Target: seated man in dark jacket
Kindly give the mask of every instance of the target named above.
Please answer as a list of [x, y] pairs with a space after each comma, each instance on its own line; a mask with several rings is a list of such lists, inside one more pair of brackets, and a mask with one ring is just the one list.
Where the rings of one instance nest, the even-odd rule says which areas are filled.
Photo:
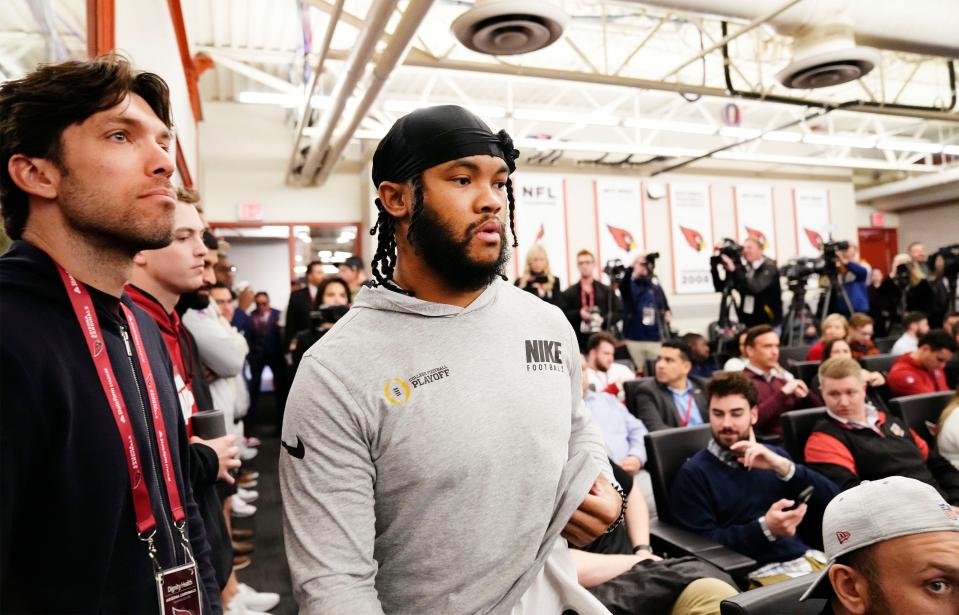
[[703, 424], [707, 419], [706, 415], [707, 403], [702, 388], [702, 381], [688, 376], [692, 366], [689, 347], [681, 340], [666, 340], [662, 345], [656, 363], [655, 380], [648, 380], [641, 383], [633, 398], [636, 415], [650, 431], [682, 426]]
[[[738, 373], [715, 377], [706, 385], [712, 438], [706, 449], [696, 454], [683, 465], [671, 486], [670, 508], [679, 525], [756, 560], [762, 567], [749, 575], [756, 583], [765, 584], [821, 569], [825, 564], [825, 556], [819, 551], [822, 514], [827, 504], [838, 490], [829, 480], [816, 472], [791, 461], [784, 450], [755, 442], [753, 430], [758, 418], [756, 389], [749, 379]], [[796, 497], [808, 486], [813, 487], [811, 499], [796, 506]]]
[[817, 423], [806, 444], [805, 457], [808, 464], [828, 477], [844, 490], [857, 485], [864, 480], [876, 480], [895, 475], [917, 479], [938, 489], [945, 499], [953, 505], [959, 504], [959, 471], [943, 458], [899, 418], [890, 416], [866, 403], [866, 386], [861, 367], [854, 359], [829, 359], [820, 366], [819, 374], [828, 416]]

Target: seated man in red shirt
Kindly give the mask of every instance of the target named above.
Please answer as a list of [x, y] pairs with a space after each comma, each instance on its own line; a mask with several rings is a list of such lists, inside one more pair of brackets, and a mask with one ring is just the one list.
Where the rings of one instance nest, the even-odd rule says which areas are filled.
[[895, 396], [901, 396], [949, 390], [944, 373], [944, 367], [959, 349], [956, 340], [944, 330], [938, 329], [928, 332], [919, 339], [917, 350], [900, 356], [893, 365], [887, 377], [888, 386]]
[[805, 383], [783, 368], [778, 364], [780, 341], [779, 336], [770, 325], [758, 325], [747, 330], [745, 349], [748, 362], [742, 373], [752, 381], [758, 391], [758, 421], [755, 429], [761, 433], [772, 433], [781, 435], [783, 431], [779, 418], [782, 413], [796, 409], [814, 407], [822, 405], [818, 395], [810, 389]]
[[848, 358], [836, 358], [825, 361], [820, 367], [819, 374], [823, 396], [827, 409], [827, 416], [816, 423], [806, 444], [804, 453], [806, 464], [832, 480], [842, 491], [867, 480], [877, 480], [892, 476], [904, 476], [924, 482], [936, 488], [952, 506], [959, 505], [959, 471], [934, 450], [899, 418], [887, 415], [866, 402], [866, 384], [863, 370], [855, 360]]

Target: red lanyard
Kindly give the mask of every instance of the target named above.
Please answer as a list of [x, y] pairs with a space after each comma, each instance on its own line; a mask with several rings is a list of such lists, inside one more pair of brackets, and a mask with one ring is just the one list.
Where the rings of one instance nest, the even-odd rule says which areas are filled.
[[591, 292], [587, 293], [585, 289], [581, 287], [581, 306], [584, 307], [589, 308], [593, 307], [594, 303], [594, 296], [595, 289]]
[[680, 419], [682, 427], [686, 427], [688, 425], [691, 415], [694, 400], [691, 390], [688, 395], [688, 400], [686, 410], [684, 415]]
[[[105, 347], [105, 343], [92, 300], [86, 288], [57, 264], [58, 269], [84, 335], [104, 393], [110, 406], [123, 443], [126, 456], [138, 531], [141, 535], [150, 532], [156, 525], [150, 501], [150, 497], [134, 435], [125, 403], [116, 380], [116, 376]], [[135, 318], [131, 310], [121, 303], [140, 366], [152, 413], [154, 431], [159, 451], [163, 476], [174, 521], [179, 524], [185, 517], [172, 465], [172, 460], [157, 390], [152, 371]]]

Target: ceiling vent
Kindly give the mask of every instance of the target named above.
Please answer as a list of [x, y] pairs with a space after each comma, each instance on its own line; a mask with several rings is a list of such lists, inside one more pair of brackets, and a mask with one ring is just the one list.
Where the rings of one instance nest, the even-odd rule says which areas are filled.
[[793, 61], [775, 76], [784, 86], [795, 89], [811, 89], [822, 88], [841, 84], [859, 79], [869, 73], [879, 61], [879, 51], [873, 48], [856, 46], [852, 29], [844, 25], [826, 25], [807, 29], [796, 36], [793, 45]]
[[455, 19], [451, 27], [453, 33], [464, 46], [476, 52], [497, 56], [527, 53], [541, 49], [553, 43], [561, 36], [569, 21], [568, 15], [555, 3], [543, 0], [477, 0], [475, 6]]

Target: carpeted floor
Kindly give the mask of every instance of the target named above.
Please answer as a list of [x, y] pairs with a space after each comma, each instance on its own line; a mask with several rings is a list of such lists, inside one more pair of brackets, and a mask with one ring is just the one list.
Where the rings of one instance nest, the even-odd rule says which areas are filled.
[[295, 615], [298, 609], [292, 595], [291, 581], [284, 547], [282, 525], [282, 507], [277, 473], [278, 455], [281, 450], [273, 400], [271, 394], [261, 395], [258, 414], [246, 426], [247, 435], [255, 435], [263, 440], [258, 456], [243, 466], [260, 472], [256, 489], [259, 493], [259, 499], [254, 503], [258, 511], [253, 517], [233, 520], [235, 527], [253, 529], [256, 533], [254, 540], [256, 550], [252, 555], [252, 565], [237, 573], [239, 580], [259, 591], [277, 592], [282, 597], [279, 605], [270, 612], [274, 615]]

